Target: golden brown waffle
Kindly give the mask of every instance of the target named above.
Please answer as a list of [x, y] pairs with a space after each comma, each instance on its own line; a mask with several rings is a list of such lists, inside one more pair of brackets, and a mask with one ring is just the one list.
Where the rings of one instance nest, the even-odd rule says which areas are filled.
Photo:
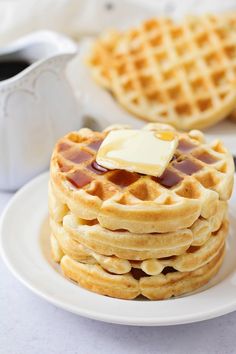
[[102, 266], [97, 263], [93, 264], [79, 262], [67, 255], [62, 256], [60, 263], [61, 268], [65, 276], [77, 282], [82, 286], [97, 293], [124, 299], [132, 299], [141, 294], [150, 299], [155, 300], [159, 300], [168, 298], [172, 296], [176, 296], [193, 291], [206, 284], [217, 272], [223, 260], [224, 254], [224, 244], [209, 262], [193, 271], [182, 272], [176, 271], [171, 267], [166, 267], [162, 274], [147, 276], [143, 270], [132, 268], [131, 271], [125, 274], [118, 275], [105, 270]]
[[[69, 209], [74, 215], [83, 219], [98, 221], [100, 225], [111, 230], [124, 229], [134, 233], [150, 233], [154, 232], [163, 233], [171, 232], [190, 227], [199, 217], [208, 218], [215, 215], [219, 200], [226, 201], [231, 195], [233, 183], [234, 164], [230, 154], [219, 141], [209, 144], [205, 144], [203, 135], [197, 131], [192, 131], [188, 133], [176, 133], [179, 139], [179, 144], [174, 157], [161, 177], [157, 178], [119, 170], [108, 170], [96, 164], [96, 152], [107, 133], [94, 132], [88, 129], [82, 129], [77, 132], [70, 133], [59, 141], [54, 150], [51, 162], [51, 173], [50, 178], [51, 186], [56, 197], [62, 204], [61, 208]], [[164, 128], [158, 124], [150, 124], [144, 129], [159, 130]]]
[[63, 227], [51, 218], [51, 227], [53, 234], [63, 242], [62, 249], [73, 258], [80, 259], [84, 256], [84, 249], [82, 245], [87, 248], [96, 253], [108, 256], [116, 256], [123, 259], [132, 260], [143, 260], [153, 258], [167, 257], [181, 255], [188, 250], [190, 246], [196, 247], [200, 247], [206, 244], [214, 232], [218, 230], [225, 216], [221, 215], [217, 221], [218, 226], [217, 229], [212, 227], [211, 220], [198, 219], [190, 229], [183, 229], [175, 232], [162, 234], [133, 234], [126, 231], [111, 231], [102, 227], [98, 224], [94, 225], [79, 224], [72, 215], [66, 215], [63, 221]]
[[211, 278], [217, 273], [223, 261], [225, 252], [225, 247], [223, 246], [216, 256], [209, 263], [202, 267], [192, 272], [179, 272], [167, 273], [166, 275], [162, 275], [150, 277], [145, 277], [141, 278], [139, 282], [142, 295], [152, 300], [159, 300], [168, 298], [172, 296], [177, 296], [191, 292], [199, 288], [208, 283]]
[[[228, 13], [223, 15], [228, 24], [228, 27], [231, 32], [236, 33], [236, 13]], [[234, 69], [236, 73], [236, 51], [232, 46], [230, 47], [229, 48], [230, 57], [231, 61], [231, 65], [235, 68]], [[236, 122], [236, 110], [234, 106], [234, 110], [230, 113], [229, 118], [234, 122]], [[107, 48], [109, 48], [108, 46]]]
[[[223, 254], [224, 242], [228, 232], [228, 223], [225, 219], [217, 232], [212, 233], [208, 239], [202, 247], [198, 247], [190, 246], [187, 252], [179, 256], [160, 259], [149, 259], [142, 261], [128, 261], [114, 256], [110, 257], [98, 254], [86, 247], [82, 246], [66, 235], [61, 224], [51, 222], [52, 230], [56, 237], [52, 236], [53, 242], [53, 253], [57, 255], [56, 261], [61, 263], [62, 269], [65, 275], [76, 281], [81, 285], [93, 291], [106, 295], [123, 298], [133, 298], [141, 294], [151, 299], [162, 299], [192, 291], [205, 284], [217, 271], [223, 259]], [[70, 247], [71, 251], [68, 252], [68, 247], [64, 248], [64, 244], [69, 245], [68, 238], [71, 242]], [[84, 254], [80, 255], [83, 249]]]
[[111, 57], [112, 53], [115, 48], [116, 44], [121, 36], [121, 34], [115, 31], [109, 31], [107, 35], [104, 35], [100, 41], [96, 41], [91, 49], [92, 51], [91, 56], [89, 60], [89, 64], [91, 65], [92, 69], [93, 77], [100, 85], [109, 90], [110, 88], [110, 77], [109, 68], [111, 65]]
[[[147, 255], [146, 259], [140, 260], [126, 259], [112, 255], [107, 256], [103, 253], [99, 253], [88, 247], [74, 240], [67, 232], [62, 225], [58, 224], [51, 220], [50, 224], [53, 237], [52, 238], [54, 243], [54, 236], [58, 242], [60, 251], [74, 259], [83, 263], [94, 264], [98, 264], [103, 268], [111, 273], [118, 274], [124, 274], [129, 272], [132, 268], [141, 269], [148, 275], [159, 275], [166, 267], [171, 267], [176, 270], [181, 272], [192, 271], [204, 265], [214, 258], [224, 243], [228, 233], [228, 223], [225, 219], [218, 231], [212, 232], [208, 235], [208, 239], [202, 246], [194, 246], [190, 243], [187, 249], [183, 250], [181, 254], [177, 255], [170, 250], [169, 253], [172, 256], [156, 256], [161, 258], [155, 258], [155, 255]], [[158, 241], [159, 236], [163, 241], [164, 237], [160, 235], [152, 235], [153, 239]], [[175, 237], [178, 239], [178, 232]], [[145, 243], [142, 247], [145, 248]], [[77, 233], [79, 236], [79, 229]], [[54, 253], [58, 254], [56, 250]]]
[[59, 263], [64, 255], [64, 253], [56, 238], [51, 234], [50, 238], [51, 252], [52, 257], [55, 262]]
[[[84, 226], [79, 225], [77, 229], [77, 224], [73, 222], [73, 216], [67, 216], [64, 221], [64, 228], [60, 229], [63, 234], [62, 239], [64, 238], [74, 240], [82, 244], [97, 253], [109, 256], [115, 255], [124, 259], [140, 260], [148, 258], [163, 257], [167, 257], [173, 255], [177, 255], [181, 254], [187, 250], [193, 241], [193, 235], [190, 229], [183, 229], [175, 232], [163, 234], [133, 234], [126, 231], [111, 231], [98, 225], [89, 226], [85, 224]], [[55, 235], [59, 234], [58, 226], [51, 221], [51, 227]], [[112, 239], [108, 239], [110, 235]], [[165, 235], [162, 237], [158, 235], [160, 235]]]
[[180, 129], [185, 130], [210, 126], [223, 119], [236, 107], [236, 72], [235, 68], [236, 46], [236, 32], [231, 30], [228, 20], [223, 16], [208, 15], [199, 17], [188, 17], [179, 25], [168, 19], [163, 18], [151, 19], [144, 22], [139, 26], [120, 34], [112, 32], [107, 34], [96, 41], [91, 51], [88, 61], [92, 73], [97, 82], [110, 91], [124, 108], [139, 117], [149, 121], [170, 123]]
[[120, 258], [130, 260], [143, 260], [151, 258], [157, 258], [183, 254], [190, 246], [202, 246], [207, 242], [213, 232], [218, 230], [227, 214], [227, 203], [222, 201], [218, 202], [218, 206], [215, 215], [207, 219], [200, 218], [188, 229], [182, 229], [171, 233], [159, 234], [151, 233], [136, 234], [123, 230], [112, 231], [103, 227], [97, 223], [78, 218], [69, 212], [58, 213], [61, 203], [55, 197], [50, 188], [49, 193], [49, 208], [51, 220], [51, 230], [58, 240], [65, 253], [76, 259], [80, 260], [84, 255], [84, 250], [81, 245], [99, 254], [110, 256], [114, 255]]

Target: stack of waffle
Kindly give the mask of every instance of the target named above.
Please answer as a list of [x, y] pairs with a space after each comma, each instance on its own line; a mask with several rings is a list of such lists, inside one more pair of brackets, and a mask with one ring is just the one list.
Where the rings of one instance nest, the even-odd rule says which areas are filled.
[[[209, 144], [205, 143], [203, 134], [195, 130], [185, 133], [174, 132], [178, 138], [178, 145], [174, 156], [160, 178], [121, 170], [109, 170], [97, 164], [96, 155], [100, 145], [110, 130], [120, 127], [112, 127], [102, 132], [95, 132], [85, 128], [67, 135], [58, 142], [52, 155], [49, 189], [49, 201], [52, 255], [54, 260], [59, 263], [64, 275], [90, 290], [101, 294], [124, 299], [132, 299], [142, 295], [150, 299], [164, 299], [192, 291], [207, 283], [217, 272], [223, 260], [225, 249], [225, 242], [228, 232], [227, 202], [232, 191], [234, 167], [231, 155], [219, 141]], [[149, 124], [143, 129], [154, 130], [172, 130], [172, 127], [158, 124]]]
[[236, 18], [235, 14], [230, 16], [211, 15], [196, 17], [187, 17], [181, 23], [177, 23], [167, 18], [157, 18], [146, 21], [135, 28], [122, 32], [108, 32], [96, 40], [92, 47], [87, 61], [94, 79], [103, 87], [111, 92], [120, 104], [134, 115], [148, 121], [174, 124], [178, 129], [187, 130], [208, 127], [225, 118], [236, 109]]

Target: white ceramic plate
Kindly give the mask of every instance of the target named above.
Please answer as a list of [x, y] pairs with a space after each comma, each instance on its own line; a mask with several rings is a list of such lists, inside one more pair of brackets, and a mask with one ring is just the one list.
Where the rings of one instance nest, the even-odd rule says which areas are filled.
[[194, 322], [216, 317], [236, 310], [236, 228], [236, 208], [236, 188], [230, 203], [230, 230], [226, 258], [218, 275], [206, 286], [196, 293], [174, 299], [162, 301], [134, 300], [118, 300], [93, 293], [81, 288], [76, 284], [63, 277], [58, 268], [51, 260], [48, 240], [49, 232], [47, 221], [47, 190], [48, 172], [36, 178], [20, 190], [13, 198], [2, 216], [0, 228], [1, 239], [1, 250], [3, 258], [10, 269], [18, 279], [34, 292], [55, 305], [77, 314], [102, 321], [122, 324], [151, 326], [156, 325], [170, 325]]

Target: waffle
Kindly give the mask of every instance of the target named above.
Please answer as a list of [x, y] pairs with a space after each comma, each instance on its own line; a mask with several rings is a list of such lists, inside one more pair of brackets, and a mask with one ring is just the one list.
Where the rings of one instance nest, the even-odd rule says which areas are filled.
[[[210, 261], [217, 253], [222, 246], [228, 233], [228, 224], [226, 220], [223, 220], [219, 229], [213, 232], [207, 233], [208, 239], [200, 246], [194, 246], [194, 236], [191, 243], [178, 255], [169, 247], [168, 251], [170, 256], [165, 256], [153, 247], [153, 252], [147, 253], [146, 257], [141, 260], [138, 260], [134, 258], [127, 259], [120, 256], [114, 256], [114, 252], [109, 252], [109, 245], [107, 248], [103, 248], [107, 251], [98, 253], [94, 248], [89, 246], [86, 242], [82, 243], [78, 242], [78, 238], [80, 238], [80, 230], [76, 230], [79, 237], [75, 239], [64, 229], [62, 225], [58, 224], [51, 220], [50, 224], [53, 237], [58, 241], [59, 249], [63, 251], [63, 253], [78, 261], [91, 264], [97, 263], [109, 272], [117, 274], [124, 274], [129, 272], [133, 268], [137, 268], [142, 269], [147, 275], [155, 275], [159, 274], [167, 267], [171, 267], [181, 272], [188, 271], [192, 271], [202, 266]], [[160, 244], [164, 238], [162, 234], [160, 234], [160, 241], [158, 234], [149, 236], [149, 241], [152, 236], [153, 241]], [[172, 236], [172, 243], [174, 240], [173, 235], [168, 235], [167, 233], [167, 237]], [[100, 243], [99, 237], [97, 235], [97, 243]], [[161, 258], [155, 258], [155, 253], [159, 254], [157, 255]], [[175, 236], [178, 243], [178, 232]], [[146, 245], [144, 242], [142, 249], [145, 249]], [[117, 243], [122, 244], [118, 238]], [[122, 245], [124, 249], [128, 246]], [[127, 236], [128, 240], [130, 237], [128, 234]]]
[[[159, 234], [151, 233], [135, 234], [122, 230], [113, 231], [102, 227], [99, 223], [96, 223], [77, 218], [69, 212], [58, 215], [56, 211], [60, 210], [54, 206], [58, 203], [50, 189], [49, 198], [49, 206], [51, 221], [51, 229], [61, 246], [65, 253], [76, 259], [81, 260], [81, 245], [97, 253], [108, 256], [116, 256], [123, 259], [132, 260], [143, 260], [151, 258], [166, 257], [183, 254], [191, 246], [199, 247], [205, 244], [213, 233], [218, 230], [227, 214], [227, 202], [219, 201], [216, 214], [208, 219], [199, 218], [189, 229], [182, 229], [171, 233]], [[79, 254], [77, 255], [73, 254], [73, 250]]]
[[188, 17], [179, 25], [168, 19], [163, 18], [151, 19], [144, 22], [139, 26], [120, 34], [108, 33], [97, 40], [92, 48], [88, 61], [93, 76], [100, 85], [109, 90], [123, 107], [135, 115], [148, 121], [169, 123], [180, 129], [185, 130], [208, 127], [223, 119], [235, 108], [236, 96], [236, 72], [235, 68], [236, 46], [236, 35], [231, 29], [228, 20], [223, 16], [208, 15], [199, 17]]
[[187, 272], [183, 273], [179, 272], [167, 273], [167, 276], [163, 275], [155, 276], [147, 278], [148, 277], [141, 278], [139, 282], [141, 290], [141, 294], [148, 298], [152, 300], [160, 300], [169, 298], [172, 296], [177, 296], [191, 292], [199, 288], [208, 283], [211, 278], [217, 273], [223, 261], [225, 252], [225, 247], [223, 246], [214, 259], [204, 266], [192, 272]]
[[219, 201], [215, 215], [207, 219], [200, 218], [188, 229], [182, 229], [172, 233], [158, 234], [133, 234], [124, 230], [120, 230], [114, 231], [103, 228], [98, 222], [81, 219], [74, 216], [70, 211], [61, 213], [62, 208], [60, 208], [61, 203], [55, 197], [50, 187], [49, 192], [49, 208], [51, 220], [51, 230], [56, 235], [59, 242], [63, 241], [62, 246], [64, 253], [68, 253], [68, 248], [66, 245], [70, 244], [70, 249], [79, 252], [78, 256], [69, 255], [73, 258], [81, 259], [81, 244], [93, 251], [105, 255], [114, 255], [121, 258], [133, 260], [144, 260], [148, 258], [161, 257], [166, 257], [174, 255], [181, 255], [191, 246], [201, 246], [205, 244], [213, 233], [219, 229], [224, 219], [227, 215], [227, 203], [223, 201]]
[[52, 244], [55, 249], [52, 253], [57, 254], [56, 261], [60, 263], [63, 273], [68, 277], [88, 289], [103, 294], [119, 298], [130, 299], [134, 298], [141, 294], [150, 299], [163, 299], [192, 291], [204, 285], [218, 270], [223, 260], [224, 246], [224, 242], [228, 232], [228, 223], [225, 219], [218, 231], [211, 234], [210, 237], [202, 247], [190, 247], [188, 252], [176, 257], [171, 257], [160, 259], [149, 259], [142, 261], [128, 261], [114, 256], [110, 257], [97, 254], [86, 247], [83, 247], [84, 252], [88, 257], [87, 261], [83, 256], [80, 260], [81, 254], [81, 246], [78, 242], [79, 256], [74, 258], [63, 249], [65, 233], [62, 226], [59, 224], [53, 226], [51, 231], [58, 236], [50, 235], [55, 240]]
[[[219, 201], [227, 201], [231, 195], [233, 183], [234, 166], [232, 157], [220, 141], [216, 141], [211, 144], [205, 144], [203, 135], [197, 131], [191, 131], [187, 134], [176, 132], [179, 142], [175, 155], [162, 176], [158, 178], [120, 170], [108, 170], [96, 164], [96, 153], [107, 132], [94, 132], [88, 129], [81, 129], [80, 131], [71, 133], [61, 139], [55, 147], [51, 161], [50, 185], [56, 197], [62, 204], [60, 208], [71, 211], [76, 217], [94, 222], [98, 221], [101, 226], [111, 230], [125, 229], [132, 233], [158, 233], [174, 232], [192, 226], [197, 219], [202, 218], [207, 219], [215, 215]], [[158, 130], [167, 128], [159, 124], [150, 124], [144, 129]]]
[[[224, 15], [226, 22], [227, 20], [228, 26], [229, 30], [235, 33], [236, 29], [236, 13], [228, 13]], [[232, 46], [229, 48], [230, 57], [232, 66], [233, 66], [235, 71], [236, 71], [236, 52]], [[234, 110], [230, 113], [229, 118], [234, 122], [236, 122], [236, 111], [234, 106]]]
[[78, 283], [83, 287], [100, 294], [123, 299], [133, 299], [141, 294], [150, 299], [155, 300], [159, 300], [168, 298], [172, 296], [176, 296], [193, 291], [206, 284], [217, 272], [223, 260], [224, 254], [224, 244], [209, 262], [193, 271], [179, 272], [170, 267], [160, 274], [156, 275], [147, 276], [143, 270], [134, 268], [129, 272], [125, 274], [115, 274], [105, 270], [100, 264], [91, 264], [79, 262], [65, 254], [61, 259], [60, 264], [64, 275]]
[[52, 257], [55, 262], [59, 263], [64, 255], [64, 253], [55, 236], [51, 234], [50, 238], [51, 252]]
[[115, 48], [116, 44], [121, 36], [119, 32], [114, 31], [110, 31], [105, 35], [103, 35], [102, 40], [96, 41], [91, 49], [92, 53], [88, 59], [88, 63], [92, 68], [93, 77], [96, 81], [99, 84], [106, 89], [110, 90], [110, 77], [109, 68], [111, 65], [111, 58], [113, 51]]

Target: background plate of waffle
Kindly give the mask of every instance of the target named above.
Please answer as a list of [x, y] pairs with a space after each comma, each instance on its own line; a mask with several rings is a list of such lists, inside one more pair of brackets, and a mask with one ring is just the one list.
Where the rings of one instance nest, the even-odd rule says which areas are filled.
[[[94, 41], [94, 38], [86, 38], [79, 43], [79, 53], [69, 65], [67, 74], [75, 93], [79, 100], [85, 121], [87, 126], [93, 129], [101, 130], [111, 124], [115, 124], [118, 122], [121, 124], [129, 124], [135, 128], [141, 128], [145, 123], [145, 121], [139, 119], [124, 109], [116, 101], [111, 93], [100, 86], [93, 79], [89, 68], [85, 65], [85, 61], [88, 55], [91, 46]], [[226, 119], [204, 130], [204, 134], [211, 140], [216, 139], [221, 139], [232, 154], [236, 155], [236, 145], [235, 141], [236, 121]]]
[[132, 325], [140, 325], [151, 326], [181, 324], [199, 321], [216, 317], [236, 310], [236, 260], [235, 256], [236, 242], [235, 234], [236, 226], [235, 214], [236, 210], [236, 187], [230, 202], [230, 233], [228, 239], [225, 259], [220, 271], [206, 286], [191, 294], [173, 299], [160, 301], [150, 301], [139, 298], [135, 300], [122, 300], [111, 298], [93, 293], [81, 288], [73, 282], [63, 277], [57, 265], [51, 260], [49, 244], [49, 236], [47, 198], [48, 173], [45, 173], [32, 181], [15, 195], [2, 216], [1, 225], [1, 250], [3, 258], [10, 269], [19, 280], [35, 293], [57, 306], [82, 316], [113, 323]]

